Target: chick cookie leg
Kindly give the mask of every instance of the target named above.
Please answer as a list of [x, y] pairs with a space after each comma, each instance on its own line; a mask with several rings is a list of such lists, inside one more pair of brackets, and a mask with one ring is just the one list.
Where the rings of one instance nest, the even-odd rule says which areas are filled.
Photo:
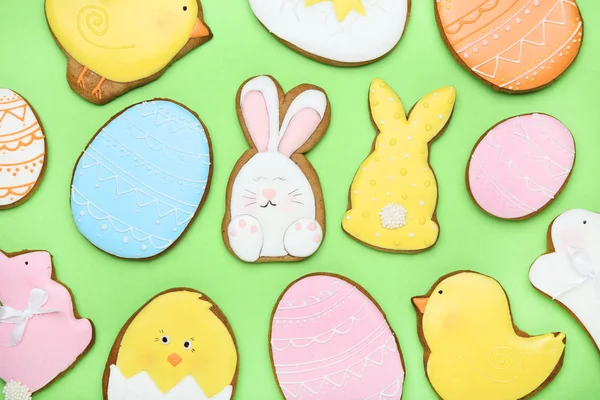
[[77, 81], [77, 85], [82, 88], [85, 89], [86, 87], [84, 78], [89, 69], [87, 66], [84, 66], [82, 70], [82, 71], [78, 77]]
[[91, 94], [100, 100], [102, 99], [102, 92], [101, 87], [104, 82], [106, 79], [107, 78], [102, 77], [99, 82], [93, 90]]

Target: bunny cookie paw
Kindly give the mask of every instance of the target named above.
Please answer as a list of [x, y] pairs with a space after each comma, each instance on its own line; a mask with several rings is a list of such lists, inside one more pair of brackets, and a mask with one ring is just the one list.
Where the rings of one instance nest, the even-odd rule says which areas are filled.
[[228, 229], [229, 245], [237, 257], [246, 262], [254, 262], [259, 258], [263, 245], [263, 231], [261, 226], [257, 219], [248, 215], [243, 215], [232, 220], [229, 225]]
[[287, 230], [284, 237], [284, 247], [289, 254], [295, 257], [303, 258], [308, 257], [315, 253], [321, 245], [323, 238], [323, 231], [318, 221], [307, 219], [300, 219], [290, 226]]

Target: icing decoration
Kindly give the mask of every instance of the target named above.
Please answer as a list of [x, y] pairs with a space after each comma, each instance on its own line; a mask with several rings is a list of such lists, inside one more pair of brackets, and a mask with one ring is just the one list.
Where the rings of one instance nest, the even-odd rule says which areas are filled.
[[18, 205], [27, 199], [35, 190], [40, 182], [45, 163], [46, 145], [45, 137], [39, 121], [33, 109], [23, 97], [8, 89], [0, 89], [0, 210]]
[[59, 312], [61, 310], [54, 310], [41, 308], [48, 302], [49, 295], [45, 290], [34, 288], [30, 291], [27, 307], [21, 311], [5, 306], [0, 306], [0, 323], [14, 324], [15, 326], [7, 345], [9, 347], [16, 345], [22, 340], [27, 323], [30, 319], [37, 315]]
[[283, 294], [275, 308], [272, 323], [270, 343], [274, 371], [283, 395], [287, 400], [319, 399], [323, 400], [352, 398], [357, 399], [401, 399], [405, 374], [397, 339], [376, 302], [359, 286], [343, 277], [317, 274], [304, 277], [290, 285]]
[[31, 393], [27, 387], [11, 379], [5, 386], [3, 390], [4, 395], [7, 400], [31, 400]]
[[600, 237], [600, 214], [585, 210], [570, 210], [559, 216], [552, 224], [550, 231], [550, 253], [543, 255], [536, 260], [530, 271], [530, 280], [534, 287], [554, 300], [558, 301], [571, 312], [586, 329], [600, 350], [600, 315], [598, 311], [600, 307], [600, 250], [596, 247]]
[[306, 0], [306, 6], [310, 6], [327, 1], [331, 1], [333, 4], [337, 19], [341, 22], [346, 18], [351, 11], [355, 11], [361, 15], [366, 17], [366, 12], [364, 6], [360, 0]]
[[410, 6], [408, 0], [250, 0], [250, 4], [255, 15], [270, 32], [299, 51], [313, 56], [319, 61], [337, 64], [364, 64], [376, 61], [391, 51], [401, 39], [408, 19]]
[[436, 178], [429, 165], [429, 144], [444, 130], [452, 115], [456, 93], [453, 87], [442, 88], [426, 96], [418, 102], [407, 119], [401, 100], [385, 82], [376, 78], [371, 85], [369, 102], [372, 116], [378, 130], [372, 154], [363, 162], [355, 177], [350, 190], [350, 207], [343, 220], [342, 226], [345, 232], [362, 243], [380, 250], [395, 252], [418, 252], [432, 247], [438, 239], [439, 229], [434, 218], [438, 195]]
[[425, 351], [424, 356], [428, 380], [441, 399], [481, 399], [492, 400], [521, 399], [541, 390], [558, 372], [561, 366], [566, 340], [565, 333], [553, 333], [537, 336], [529, 336], [514, 326], [507, 296], [500, 284], [492, 278], [471, 271], [461, 271], [442, 277], [425, 297], [412, 298], [418, 312], [419, 332]]
[[90, 242], [103, 251], [122, 258], [143, 259], [157, 256], [167, 250], [180, 238], [199, 211], [208, 192], [212, 168], [209, 136], [197, 116], [183, 106], [168, 100], [154, 100], [129, 107], [108, 122], [97, 134], [85, 150], [77, 163], [72, 182], [71, 205], [72, 214], [78, 229]]
[[167, 0], [132, 0], [121, 2], [109, 2], [93, 0], [46, 0], [45, 5], [48, 22], [55, 37], [68, 53], [80, 64], [86, 66], [97, 74], [115, 82], [132, 82], [149, 77], [165, 68], [176, 56], [193, 36], [192, 32], [201, 32], [199, 27], [202, 23], [198, 17], [199, 8], [196, 0], [182, 0], [175, 3]]
[[564, 73], [573, 62], [579, 53], [583, 36], [583, 22], [576, 2], [569, 0], [517, 0], [461, 1], [449, 2], [436, 0], [436, 15], [442, 36], [456, 58], [477, 76], [494, 87], [507, 92], [525, 92], [540, 89], [550, 84]]
[[561, 122], [551, 116], [540, 114], [530, 114], [515, 117], [502, 122], [483, 136], [474, 149], [468, 169], [468, 180], [469, 190], [474, 200], [483, 210], [496, 217], [506, 219], [520, 219], [534, 216], [555, 199], [567, 182], [575, 162], [575, 144], [572, 134]]
[[127, 380], [116, 365], [112, 365], [110, 368], [111, 373], [110, 377], [108, 395], [108, 400], [119, 399], [170, 400], [229, 400], [232, 398], [233, 388], [231, 385], [225, 387], [223, 391], [212, 397], [208, 397], [193, 377], [189, 376], [185, 378], [166, 393], [162, 393], [150, 377], [147, 372], [143, 371]]
[[71, 367], [91, 345], [93, 334], [92, 325], [88, 319], [77, 319], [70, 292], [62, 285], [54, 280], [50, 253], [42, 251], [20, 253], [16, 255], [6, 255], [0, 252], [0, 320], [0, 378], [9, 384], [4, 389], [7, 400], [16, 400], [27, 399], [30, 394], [43, 388]]
[[141, 310], [137, 312], [123, 329], [114, 346], [105, 371], [108, 376], [105, 392], [107, 400], [134, 399], [159, 400], [229, 400], [232, 396], [237, 378], [237, 352], [235, 340], [226, 319], [218, 308], [205, 296], [191, 289], [175, 289], [160, 294], [148, 302]]
[[280, 102], [278, 85], [269, 77], [261, 76], [248, 81], [242, 88], [240, 94], [241, 119], [247, 130], [249, 144], [259, 151], [242, 165], [231, 186], [230, 209], [225, 219], [226, 239], [233, 253], [240, 259], [247, 262], [254, 262], [263, 257], [286, 257], [306, 258], [316, 252], [323, 239], [323, 221], [317, 221], [317, 203], [322, 204], [322, 199], [317, 199], [309, 179], [297, 164], [299, 155], [305, 152], [316, 143], [327, 128], [329, 105], [326, 95], [320, 90], [312, 88], [300, 91], [291, 103], [280, 127]]

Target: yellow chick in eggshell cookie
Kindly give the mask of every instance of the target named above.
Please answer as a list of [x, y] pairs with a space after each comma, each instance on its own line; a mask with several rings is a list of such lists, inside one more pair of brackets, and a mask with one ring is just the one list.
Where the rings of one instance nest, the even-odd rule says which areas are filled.
[[56, 41], [69, 58], [68, 77], [72, 88], [89, 101], [102, 104], [129, 90], [157, 79], [171, 63], [210, 39], [212, 35], [203, 20], [202, 9], [198, 0], [45, 0], [45, 6], [47, 21]]
[[441, 278], [426, 296], [412, 298], [419, 315], [419, 332], [425, 351], [425, 360], [427, 377], [437, 394], [444, 400], [518, 400], [526, 397], [546, 386], [561, 369], [566, 340], [565, 333], [553, 333], [537, 336], [531, 336], [519, 330], [513, 323], [508, 298], [500, 284], [492, 278], [475, 272], [461, 271]]
[[191, 289], [176, 289], [160, 294], [152, 299], [130, 319], [117, 339], [108, 360], [104, 376], [104, 398], [108, 400], [162, 400], [166, 399], [189, 400], [231, 400], [237, 380], [238, 356], [234, 335], [225, 316], [208, 297]]

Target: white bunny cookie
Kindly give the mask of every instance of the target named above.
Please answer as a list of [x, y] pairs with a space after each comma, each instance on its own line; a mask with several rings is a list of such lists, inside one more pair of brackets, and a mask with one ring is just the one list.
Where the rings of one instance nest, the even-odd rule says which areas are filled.
[[312, 148], [321, 138], [329, 125], [330, 111], [328, 100], [323, 90], [312, 85], [300, 85], [286, 94], [272, 77], [260, 76], [246, 82], [239, 91], [237, 101], [239, 118], [246, 138], [251, 147], [240, 159], [233, 170], [228, 187], [227, 209], [223, 224], [223, 237], [228, 248], [238, 258], [246, 262], [297, 261], [313, 255], [320, 246], [325, 232], [325, 218], [321, 187], [316, 173], [303, 154]]
[[600, 351], [600, 249], [598, 245], [600, 241], [600, 214], [582, 209], [574, 209], [563, 213], [553, 221], [549, 230], [549, 253], [541, 256], [535, 261], [530, 270], [530, 280], [534, 287], [554, 300], [559, 302], [570, 311], [585, 328]]

